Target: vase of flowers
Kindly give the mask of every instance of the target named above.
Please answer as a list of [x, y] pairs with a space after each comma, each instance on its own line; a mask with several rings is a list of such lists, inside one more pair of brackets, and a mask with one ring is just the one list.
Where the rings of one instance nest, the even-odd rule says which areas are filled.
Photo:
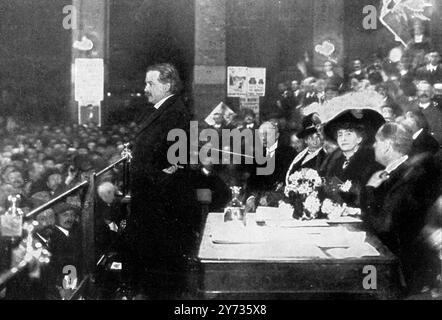
[[289, 175], [289, 183], [285, 188], [284, 192], [287, 200], [294, 208], [293, 218], [305, 220], [317, 219], [321, 210], [321, 203], [319, 195], [321, 186], [323, 185], [323, 181], [316, 170], [304, 168]]

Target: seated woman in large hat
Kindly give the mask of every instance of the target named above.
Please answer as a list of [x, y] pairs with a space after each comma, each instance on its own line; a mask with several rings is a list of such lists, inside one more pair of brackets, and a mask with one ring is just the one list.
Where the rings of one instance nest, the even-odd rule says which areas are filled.
[[330, 198], [335, 201], [344, 202], [349, 206], [354, 207], [359, 207], [359, 194], [361, 186], [364, 186], [373, 173], [382, 169], [381, 165], [376, 162], [374, 152], [372, 145], [375, 132], [385, 121], [379, 113], [371, 110], [363, 110], [351, 111], [349, 110], [342, 113], [327, 123], [324, 127], [324, 133], [327, 138], [336, 141], [339, 148], [331, 154], [324, 162], [319, 174], [326, 179], [326, 197]]
[[311, 114], [303, 118], [302, 124], [303, 130], [297, 134], [298, 139], [303, 139], [307, 147], [296, 156], [292, 162], [286, 175], [286, 186], [288, 183], [288, 179], [290, 175], [299, 170], [303, 168], [308, 168], [316, 170], [319, 170], [321, 166], [327, 155], [323, 147], [323, 141], [320, 134], [317, 128], [319, 124], [320, 126], [320, 121], [316, 114]]

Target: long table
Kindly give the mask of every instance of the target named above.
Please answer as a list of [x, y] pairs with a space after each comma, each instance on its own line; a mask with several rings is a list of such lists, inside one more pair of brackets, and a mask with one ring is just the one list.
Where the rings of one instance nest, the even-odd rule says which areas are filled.
[[210, 213], [207, 217], [198, 254], [200, 269], [199, 294], [205, 299], [319, 299], [327, 298], [376, 299], [394, 299], [399, 297], [400, 275], [398, 260], [376, 237], [368, 233], [362, 242], [377, 253], [358, 254], [343, 256], [335, 255], [349, 249], [338, 249], [340, 240], [331, 240], [330, 248], [327, 248], [327, 237], [336, 238], [342, 233], [363, 235], [360, 225], [346, 224], [297, 226], [272, 225], [258, 226], [250, 214], [246, 227], [236, 222], [224, 222], [224, 213]]

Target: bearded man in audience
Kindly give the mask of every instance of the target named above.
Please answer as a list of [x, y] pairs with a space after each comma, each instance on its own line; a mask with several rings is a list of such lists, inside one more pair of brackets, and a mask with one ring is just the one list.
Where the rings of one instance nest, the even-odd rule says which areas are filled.
[[413, 141], [411, 133], [402, 126], [395, 123], [387, 123], [379, 129], [374, 146], [376, 159], [381, 164], [385, 166], [385, 170], [377, 172], [370, 178], [366, 185], [361, 191], [361, 207], [363, 214], [363, 219], [366, 224], [399, 259], [405, 280], [405, 294], [418, 293], [426, 284], [427, 275], [432, 253], [420, 236], [425, 224], [427, 212], [439, 195], [440, 174], [431, 156], [423, 154], [413, 157], [408, 156], [411, 150]]

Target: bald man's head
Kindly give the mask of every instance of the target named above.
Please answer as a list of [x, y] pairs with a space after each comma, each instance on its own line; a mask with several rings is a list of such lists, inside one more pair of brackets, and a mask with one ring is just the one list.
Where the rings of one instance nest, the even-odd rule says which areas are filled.
[[259, 135], [260, 139], [262, 142], [264, 147], [270, 147], [274, 144], [276, 143], [279, 138], [279, 131], [278, 127], [275, 123], [271, 122], [265, 122], [260, 126], [259, 131]]
[[114, 201], [115, 197], [116, 188], [112, 183], [108, 182], [103, 182], [105, 183], [100, 184], [97, 190], [99, 197], [106, 203], [110, 204]]

